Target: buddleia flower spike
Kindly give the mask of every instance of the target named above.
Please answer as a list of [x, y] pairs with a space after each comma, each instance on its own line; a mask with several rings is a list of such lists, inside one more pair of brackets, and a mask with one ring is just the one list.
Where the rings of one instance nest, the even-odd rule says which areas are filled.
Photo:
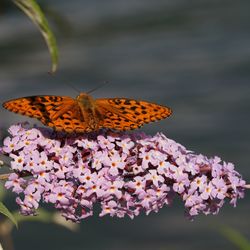
[[17, 194], [16, 202], [20, 207], [21, 213], [25, 215], [35, 215], [39, 206], [44, 203], [52, 204], [67, 219], [78, 223], [85, 218], [93, 215], [93, 208], [97, 203], [101, 209], [99, 216], [107, 215], [119, 217], [128, 216], [132, 218], [144, 212], [148, 214], [152, 212], [158, 212], [161, 207], [170, 205], [173, 201], [175, 196], [179, 196], [183, 203], [186, 215], [191, 219], [198, 214], [217, 214], [225, 201], [229, 201], [234, 207], [239, 198], [244, 198], [244, 191], [247, 186], [241, 176], [234, 168], [234, 164], [224, 162], [218, 157], [209, 158], [203, 155], [194, 153], [159, 132], [153, 137], [140, 132], [130, 133], [109, 130], [105, 129], [100, 131], [82, 134], [65, 134], [45, 128], [32, 128], [22, 125], [14, 125], [9, 128], [10, 135], [4, 141], [1, 152], [11, 158], [11, 168], [13, 172], [5, 183], [5, 187]]

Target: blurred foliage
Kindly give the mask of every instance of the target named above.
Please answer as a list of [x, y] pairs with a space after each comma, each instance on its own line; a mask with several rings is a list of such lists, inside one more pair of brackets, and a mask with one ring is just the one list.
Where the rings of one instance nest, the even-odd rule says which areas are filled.
[[250, 250], [250, 241], [245, 238], [240, 232], [232, 228], [228, 227], [222, 227], [220, 231], [220, 233], [237, 247], [237, 249], [242, 250]]
[[[13, 250], [14, 246], [12, 238], [12, 233], [14, 229], [14, 225], [15, 225], [17, 229], [17, 223], [19, 226], [23, 223], [30, 222], [47, 223], [46, 224], [52, 223], [56, 225], [58, 225], [72, 232], [76, 232], [79, 231], [79, 224], [74, 223], [69, 221], [67, 221], [57, 212], [51, 212], [47, 210], [43, 209], [39, 209], [37, 215], [35, 216], [25, 216], [21, 215], [18, 211], [11, 212], [4, 206], [2, 202], [0, 202], [0, 213], [6, 215], [9, 219], [5, 217], [0, 217], [0, 241], [4, 250]], [[2, 185], [0, 185], [1, 189], [1, 192], [2, 196], [5, 196], [2, 194], [4, 190]], [[1, 250], [1, 246], [0, 244], [0, 248]]]
[[[54, 35], [44, 14], [46, 9], [46, 14], [48, 14], [59, 29], [63, 31], [70, 31], [71, 29], [69, 23], [64, 17], [57, 12], [51, 9], [44, 4], [44, 10], [39, 6], [35, 0], [13, 0], [14, 3], [29, 17], [38, 28], [45, 40], [49, 50], [52, 63], [51, 72], [55, 72], [57, 68], [58, 64], [58, 52], [57, 43]], [[11, 1], [1, 0], [0, 3], [0, 14], [3, 15], [11, 11], [14, 11], [14, 5]]]
[[51, 29], [50, 28], [46, 18], [43, 12], [40, 7], [36, 2], [35, 0], [12, 0], [37, 26], [38, 27], [46, 42], [51, 56], [52, 63], [52, 67], [51, 71], [54, 72], [56, 71], [58, 63], [58, 52], [56, 40], [54, 35]]
[[18, 226], [17, 222], [16, 220], [12, 213], [11, 213], [5, 205], [1, 202], [0, 203], [0, 214], [2, 214], [8, 218], [14, 223], [17, 228]]

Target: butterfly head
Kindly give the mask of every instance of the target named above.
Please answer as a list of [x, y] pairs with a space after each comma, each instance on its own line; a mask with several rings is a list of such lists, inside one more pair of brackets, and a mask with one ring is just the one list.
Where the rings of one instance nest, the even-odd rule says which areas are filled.
[[90, 109], [93, 107], [94, 99], [89, 95], [87, 93], [81, 92], [80, 95], [78, 95], [76, 99], [77, 99], [77, 101], [79, 104], [84, 106], [85, 108]]

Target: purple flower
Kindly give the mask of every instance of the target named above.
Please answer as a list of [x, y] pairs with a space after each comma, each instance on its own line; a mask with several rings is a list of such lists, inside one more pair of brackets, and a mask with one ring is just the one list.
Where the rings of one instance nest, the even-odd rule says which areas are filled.
[[5, 187], [8, 189], [12, 188], [12, 191], [18, 194], [22, 192], [24, 191], [22, 190], [24, 190], [22, 186], [25, 184], [25, 180], [24, 179], [19, 177], [20, 176], [14, 173], [11, 173], [9, 177], [5, 184]]
[[200, 197], [204, 200], [206, 200], [212, 197], [212, 193], [214, 193], [214, 187], [210, 181], [209, 183], [204, 186], [204, 189], [200, 196], [202, 196]]
[[128, 154], [129, 154], [129, 151], [133, 148], [135, 144], [130, 138], [125, 138], [127, 139], [122, 139], [121, 141], [117, 141], [116, 144], [118, 146], [122, 149], [123, 153]]
[[197, 190], [198, 188], [199, 192], [203, 192], [207, 183], [207, 176], [205, 175], [200, 175], [202, 176], [197, 176], [191, 183], [191, 189]]
[[39, 200], [40, 202], [41, 195], [39, 191], [31, 190], [30, 191], [29, 185], [24, 192], [25, 197], [23, 202], [29, 206], [30, 207], [34, 207], [32, 208], [37, 209], [39, 205]]
[[102, 213], [101, 211], [100, 216], [105, 216], [103, 215], [110, 214], [112, 216], [114, 216], [115, 215], [117, 211], [116, 206], [117, 208], [117, 203], [115, 201], [111, 200], [112, 201], [104, 202], [102, 205]]
[[143, 189], [143, 192], [139, 193], [138, 199], [139, 197], [139, 202], [140, 206], [141, 206], [145, 209], [149, 211], [152, 206], [152, 205], [156, 200], [155, 192], [152, 190], [148, 190], [144, 191]]
[[7, 153], [13, 152], [18, 150], [22, 148], [25, 145], [23, 141], [22, 141], [17, 137], [9, 138], [11, 137], [6, 137], [3, 142], [4, 146], [3, 145], [3, 150]]
[[214, 178], [212, 181], [212, 183], [214, 187], [214, 189], [212, 191], [212, 195], [215, 199], [217, 197], [218, 199], [223, 200], [225, 197], [227, 193], [228, 188], [225, 182], [222, 178]]
[[6, 188], [10, 189], [18, 195], [16, 201], [23, 215], [35, 215], [39, 205], [43, 202], [52, 204], [66, 218], [76, 222], [93, 215], [93, 208], [97, 203], [101, 208], [100, 216], [109, 215], [121, 218], [126, 215], [133, 218], [143, 212], [147, 214], [151, 212], [158, 212], [160, 208], [173, 202], [174, 196], [178, 195], [184, 203], [186, 216], [191, 219], [198, 214], [217, 214], [227, 199], [234, 207], [238, 199], [244, 197], [245, 182], [231, 163], [222, 162], [219, 157], [210, 158], [187, 150], [181, 145], [159, 133], [154, 136], [148, 136], [141, 132], [130, 133], [107, 130], [83, 134], [71, 134], [66, 136], [62, 133], [53, 132], [49, 129], [33, 128], [29, 129], [27, 124], [11, 126], [9, 130], [10, 136], [5, 139], [1, 152], [11, 158], [11, 168], [14, 172], [9, 177], [5, 184]]
[[96, 150], [98, 147], [98, 145], [96, 141], [89, 140], [84, 138], [78, 138], [80, 139], [76, 139], [75, 143], [77, 143], [77, 146], [84, 149], [89, 150], [87, 149], [92, 150]]
[[144, 170], [149, 168], [149, 165], [155, 163], [154, 156], [153, 158], [154, 153], [153, 150], [150, 150], [148, 151], [147, 147], [143, 148], [140, 149], [139, 158], [143, 159], [142, 160], [142, 167]]
[[122, 197], [122, 189], [124, 185], [124, 181], [119, 180], [113, 181], [104, 181], [104, 179], [102, 185], [104, 192], [104, 193], [108, 198], [112, 193], [117, 199], [121, 199]]
[[183, 175], [182, 177], [178, 178], [174, 184], [173, 185], [173, 190], [176, 192], [180, 194], [184, 192], [187, 187], [189, 187], [190, 183], [189, 179], [184, 177]]
[[151, 181], [155, 187], [158, 187], [162, 185], [163, 184], [165, 180], [163, 176], [157, 174], [157, 171], [154, 169], [147, 171], [150, 173], [146, 174], [145, 178], [147, 182], [148, 181]]
[[171, 176], [170, 169], [171, 164], [168, 161], [164, 160], [163, 162], [163, 160], [159, 162], [157, 169], [158, 174], [162, 175], [166, 177], [169, 175], [170, 176]]
[[91, 167], [94, 169], [98, 170], [102, 168], [104, 163], [109, 162], [109, 159], [107, 154], [105, 150], [105, 152], [101, 151], [96, 151], [98, 152], [94, 152], [92, 156], [92, 162]]
[[16, 202], [20, 207], [20, 211], [22, 215], [36, 215], [36, 209], [29, 203], [24, 202], [26, 201], [22, 201], [20, 197], [18, 197], [16, 198]]
[[115, 146], [115, 144], [113, 142], [116, 140], [113, 137], [109, 136], [106, 137], [102, 135], [98, 135], [97, 138], [98, 145], [102, 148], [100, 149], [106, 149], [110, 150], [114, 148]]
[[130, 166], [131, 168], [131, 172], [135, 175], [137, 175], [144, 172], [144, 171], [141, 165], [138, 165], [137, 163], [135, 164], [134, 164]]
[[14, 160], [12, 161], [11, 162], [11, 167], [13, 170], [17, 170], [21, 171], [25, 168], [26, 160], [27, 156], [21, 151], [18, 155], [10, 153], [9, 156]]
[[94, 172], [93, 174], [90, 169], [85, 169], [83, 172], [83, 176], [82, 174], [79, 178], [80, 183], [83, 183], [86, 188], [87, 186], [87, 188], [93, 184], [94, 184], [98, 177], [97, 178], [97, 173]]
[[13, 137], [18, 136], [20, 136], [26, 132], [26, 129], [24, 128], [25, 124], [19, 125], [21, 124], [16, 124], [18, 125], [12, 125], [8, 130], [8, 131]]
[[126, 156], [127, 155], [122, 154], [121, 156], [118, 152], [113, 153], [115, 154], [111, 154], [105, 165], [109, 167], [109, 173], [113, 176], [117, 176], [119, 174], [119, 170], [123, 170], [125, 168], [126, 164], [125, 160]]
[[134, 177], [133, 181], [131, 181], [127, 182], [127, 186], [130, 190], [131, 188], [135, 194], [140, 194], [138, 193], [143, 192], [146, 186], [146, 180], [145, 178], [140, 176], [135, 176], [137, 177]]

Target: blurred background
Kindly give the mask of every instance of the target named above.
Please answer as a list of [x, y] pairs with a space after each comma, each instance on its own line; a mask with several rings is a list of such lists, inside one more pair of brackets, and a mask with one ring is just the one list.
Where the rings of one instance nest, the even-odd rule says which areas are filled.
[[[120, 0], [100, 1], [96, 0], [52, 1], [39, 1], [56, 35], [60, 54], [59, 69], [53, 77], [48, 72], [50, 68], [50, 58], [44, 40], [32, 22], [10, 1], [1, 0], [0, 5], [0, 102], [17, 97], [48, 94], [75, 96], [79, 94], [69, 85], [86, 92], [108, 80], [109, 84], [92, 93], [95, 98], [106, 97], [125, 97], [150, 101], [171, 107], [175, 111], [169, 119], [147, 125], [141, 129], [147, 133], [153, 134], [160, 131], [189, 149], [208, 156], [219, 155], [223, 160], [232, 162], [247, 181], [250, 182], [250, 129], [250, 31], [250, 1], [216, 0], [191, 1], [177, 0], [136, 0]], [[13, 241], [16, 249], [73, 249], [145, 250], [182, 249], [237, 249], [217, 231], [222, 224], [238, 230], [250, 240], [249, 190], [245, 199], [239, 201], [236, 209], [226, 204], [217, 216], [198, 216], [192, 223], [183, 217], [183, 204], [177, 199], [172, 207], [164, 207], [158, 214], [142, 215], [134, 219], [99, 218], [97, 214], [81, 223], [79, 232], [73, 232], [52, 223], [26, 222], [21, 224], [19, 230], [13, 230]], [[2, 137], [10, 124], [28, 119], [2, 109], [0, 111]], [[16, 209], [13, 195], [9, 195], [5, 203], [9, 207]]]

